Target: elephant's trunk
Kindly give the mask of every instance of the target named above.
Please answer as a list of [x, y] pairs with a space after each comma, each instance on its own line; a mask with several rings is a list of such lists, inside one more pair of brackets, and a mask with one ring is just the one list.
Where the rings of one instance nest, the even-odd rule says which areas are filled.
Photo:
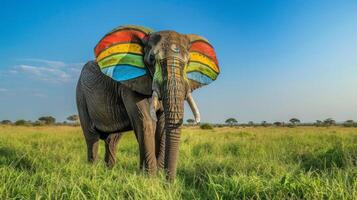
[[174, 58], [173, 58], [163, 60], [162, 66], [166, 66], [166, 69], [163, 75], [164, 75], [163, 90], [162, 98], [165, 116], [165, 132], [166, 136], [165, 159], [165, 168], [167, 171], [167, 178], [170, 180], [174, 180], [176, 173], [176, 168], [178, 156], [179, 149], [180, 135], [180, 128], [182, 124], [183, 120], [184, 106], [184, 101], [186, 92], [186, 88], [184, 83], [183, 74], [183, 67], [184, 63], [179, 60]]

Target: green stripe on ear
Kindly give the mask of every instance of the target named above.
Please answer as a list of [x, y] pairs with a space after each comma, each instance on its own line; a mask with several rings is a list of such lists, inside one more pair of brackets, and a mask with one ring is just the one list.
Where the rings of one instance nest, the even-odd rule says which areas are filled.
[[191, 72], [196, 71], [204, 74], [211, 78], [213, 80], [215, 80], [217, 78], [218, 74], [209, 67], [206, 66], [206, 65], [196, 62], [189, 62], [188, 66], [189, 66], [186, 71], [187, 72]]
[[104, 60], [99, 61], [98, 63], [101, 68], [104, 68], [114, 66], [119, 64], [120, 65], [130, 65], [135, 66], [141, 68], [145, 68], [145, 65], [143, 61], [143, 57], [142, 55], [138, 55], [125, 53], [120, 53], [122, 54], [115, 54], [103, 59]]

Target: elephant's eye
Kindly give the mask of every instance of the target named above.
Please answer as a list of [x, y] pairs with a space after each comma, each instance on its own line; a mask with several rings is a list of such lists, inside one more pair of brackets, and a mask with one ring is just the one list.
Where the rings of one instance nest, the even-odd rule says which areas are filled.
[[153, 63], [155, 60], [155, 55], [153, 54], [152, 53], [149, 57], [151, 63]]
[[171, 50], [176, 53], [180, 53], [180, 49], [178, 45], [174, 44], [171, 45]]

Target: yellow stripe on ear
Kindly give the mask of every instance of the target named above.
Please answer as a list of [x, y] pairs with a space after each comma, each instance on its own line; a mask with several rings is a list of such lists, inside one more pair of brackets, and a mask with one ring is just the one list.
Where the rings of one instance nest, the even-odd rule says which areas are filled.
[[199, 62], [208, 66], [216, 72], [219, 73], [219, 70], [216, 64], [209, 58], [208, 57], [197, 52], [190, 52], [190, 61], [191, 61], [195, 62], [193, 61]]
[[133, 43], [127, 43], [125, 44], [118, 44], [114, 45], [103, 51], [99, 54], [96, 60], [98, 62], [110, 55], [121, 53], [131, 53], [136, 54], [143, 55], [143, 49], [141, 45]]

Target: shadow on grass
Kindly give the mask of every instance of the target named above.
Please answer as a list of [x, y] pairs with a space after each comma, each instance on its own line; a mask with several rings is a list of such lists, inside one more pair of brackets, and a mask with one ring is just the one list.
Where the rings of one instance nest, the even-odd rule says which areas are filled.
[[355, 166], [357, 157], [354, 154], [353, 148], [344, 148], [341, 143], [336, 143], [335, 145], [329, 148], [320, 150], [316, 150], [312, 152], [305, 152], [296, 154], [296, 157], [301, 167], [305, 171], [312, 171], [321, 172], [330, 170], [334, 168], [343, 169], [349, 166]]
[[223, 154], [226, 155], [239, 156], [241, 153], [241, 146], [235, 143], [229, 143], [225, 144], [222, 148]]
[[223, 147], [217, 146], [219, 145], [214, 145], [210, 143], [201, 143], [203, 144], [198, 144], [193, 147], [192, 150], [192, 156], [197, 157], [206, 157], [210, 155], [213, 155], [220, 156], [221, 154], [226, 155], [235, 156], [239, 156], [241, 153], [241, 147], [239, 144], [235, 143], [226, 143]]
[[209, 143], [201, 143], [203, 144], [198, 144], [193, 147], [192, 152], [193, 156], [198, 157], [212, 154], [213, 152], [213, 144]]
[[23, 171], [34, 172], [35, 170], [35, 168], [32, 163], [31, 160], [26, 157], [26, 154], [22, 153], [23, 152], [18, 152], [10, 148], [6, 147], [0, 147], [0, 166], [11, 167], [15, 169], [16, 170]]
[[[236, 173], [235, 169], [231, 163], [225, 163], [227, 164], [211, 161], [213, 160], [202, 160], [197, 162], [196, 162], [191, 166], [183, 168], [178, 168], [178, 176], [182, 178], [182, 181], [186, 188], [190, 188], [192, 190], [196, 191], [195, 194], [199, 194], [200, 198], [205, 199], [209, 196], [214, 195], [214, 191], [210, 190], [210, 176], [215, 175], [221, 175], [226, 174], [224, 175], [230, 176]], [[191, 195], [190, 191], [184, 191], [188, 193], [182, 195], [186, 196], [190, 196]]]

